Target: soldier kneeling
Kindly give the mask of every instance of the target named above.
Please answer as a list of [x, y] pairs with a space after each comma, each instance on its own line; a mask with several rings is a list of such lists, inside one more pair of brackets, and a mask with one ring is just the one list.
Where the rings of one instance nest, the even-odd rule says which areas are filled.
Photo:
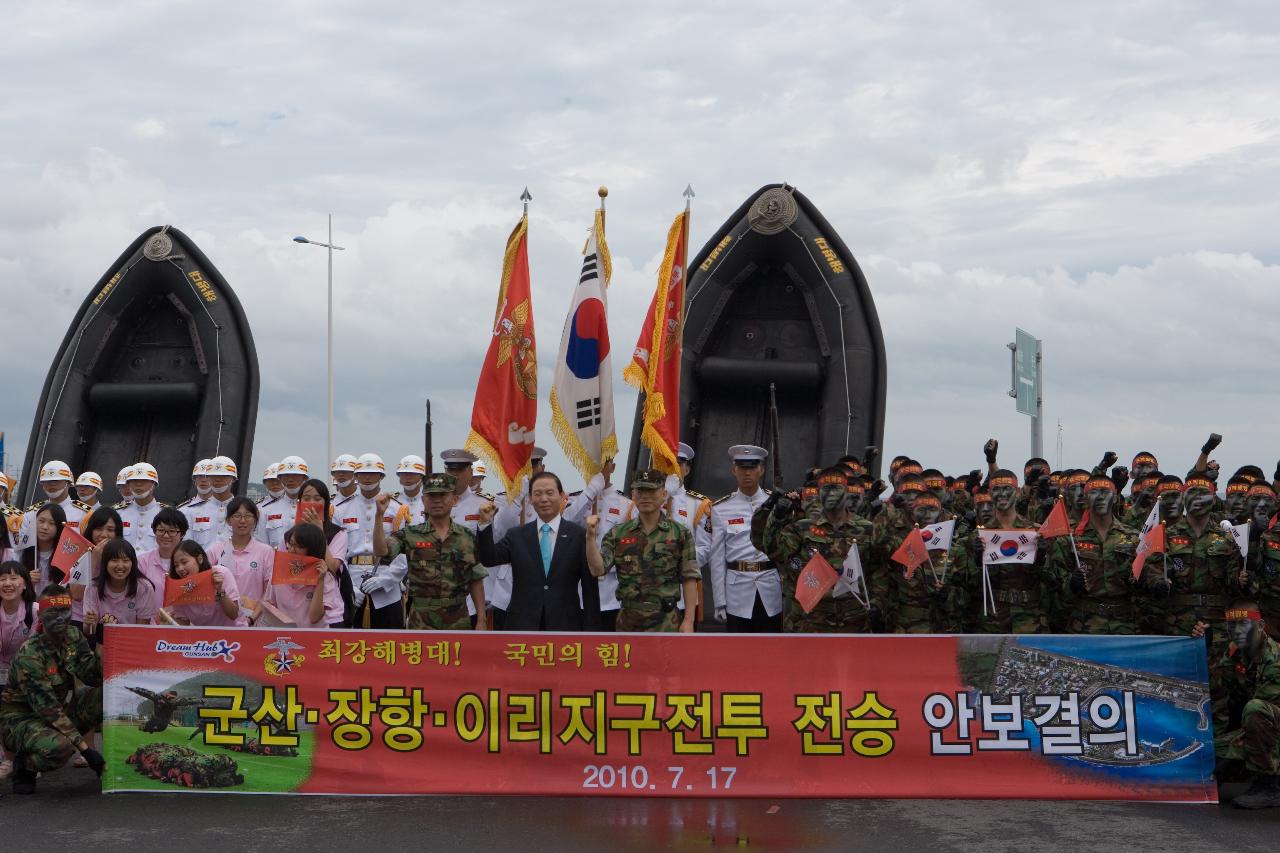
[[1260, 809], [1280, 806], [1280, 667], [1280, 644], [1267, 636], [1263, 619], [1257, 604], [1250, 600], [1240, 600], [1226, 612], [1227, 633], [1232, 645], [1231, 650], [1219, 664], [1232, 706], [1242, 708], [1239, 727], [1229, 731], [1227, 721], [1215, 720], [1215, 748], [1220, 767], [1227, 761], [1243, 761], [1245, 769], [1253, 778], [1250, 790], [1232, 800], [1234, 806], [1247, 809]]

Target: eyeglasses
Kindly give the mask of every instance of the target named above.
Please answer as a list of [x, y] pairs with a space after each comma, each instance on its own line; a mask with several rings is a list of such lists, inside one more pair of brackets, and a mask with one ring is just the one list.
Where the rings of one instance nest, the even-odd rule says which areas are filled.
[[157, 536], [179, 536], [183, 532], [175, 528], [165, 527], [156, 527], [153, 532]]

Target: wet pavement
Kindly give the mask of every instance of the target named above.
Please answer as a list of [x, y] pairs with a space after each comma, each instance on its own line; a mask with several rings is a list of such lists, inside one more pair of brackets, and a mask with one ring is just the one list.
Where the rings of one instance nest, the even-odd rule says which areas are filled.
[[[1280, 848], [1280, 811], [1246, 812], [1228, 806], [1056, 801], [855, 800], [467, 797], [322, 797], [194, 794], [100, 794], [90, 771], [66, 769], [42, 778], [37, 796], [0, 798], [0, 851], [32, 850], [230, 851], [424, 850], [607, 851], [702, 849], [877, 851], [1081, 851], [1270, 851]], [[1226, 795], [1242, 792], [1244, 785], [1227, 786]], [[23, 832], [28, 827], [39, 834], [28, 841]]]

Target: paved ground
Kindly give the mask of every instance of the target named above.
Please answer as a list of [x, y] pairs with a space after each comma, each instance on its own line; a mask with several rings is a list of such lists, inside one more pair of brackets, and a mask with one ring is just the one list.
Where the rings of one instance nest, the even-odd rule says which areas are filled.
[[[1065, 802], [790, 800], [670, 800], [666, 799], [433, 797], [381, 798], [165, 794], [98, 795], [96, 780], [85, 770], [64, 770], [43, 778], [38, 796], [0, 798], [0, 835], [5, 853], [29, 850], [128, 851], [288, 851], [512, 850], [518, 853], [733, 848], [757, 850], [891, 850], [1037, 853], [1041, 851], [1136, 853], [1143, 851], [1273, 851], [1280, 848], [1280, 811], [1258, 813], [1217, 806]], [[24, 828], [39, 827], [40, 843], [24, 843]], [[1244, 786], [1228, 786], [1226, 794], [1238, 793]]]

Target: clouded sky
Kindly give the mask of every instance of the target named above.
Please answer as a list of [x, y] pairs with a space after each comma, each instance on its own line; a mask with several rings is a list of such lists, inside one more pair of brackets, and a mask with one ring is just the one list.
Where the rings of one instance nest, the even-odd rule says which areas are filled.
[[[902, 451], [953, 474], [980, 465], [983, 440], [1000, 437], [1006, 463], [1019, 466], [1028, 453], [1028, 425], [1008, 397], [1008, 342], [1017, 324], [1045, 339], [1046, 455], [1055, 464], [1056, 423], [1061, 419], [1065, 465], [1091, 466], [1104, 451], [1154, 450], [1168, 471], [1184, 473], [1210, 430], [1227, 436], [1217, 455], [1226, 469], [1254, 461], [1270, 471], [1280, 453], [1275, 345], [1280, 333], [1280, 12], [1270, 3], [831, 3], [785, 10], [777, 3], [455, 4], [421, 9], [383, 2], [51, 2], [12, 8], [0, 33], [0, 281], [6, 313], [0, 419], [12, 469], [19, 464], [44, 375], [80, 302], [123, 248], [149, 225], [171, 223], [194, 238], [239, 295], [255, 335], [263, 381], [252, 471], [293, 452], [324, 466], [325, 252], [289, 242], [298, 233], [322, 239], [326, 213], [335, 214], [335, 241], [350, 248], [335, 260], [337, 451], [378, 452], [390, 463], [421, 448], [423, 400], [434, 400], [436, 450], [462, 443], [493, 313], [504, 241], [519, 215], [521, 188], [532, 191], [530, 242], [545, 428], [550, 372], [599, 184], [608, 184], [613, 349], [629, 353], [652, 292], [665, 234], [687, 182], [696, 188], [691, 246], [700, 247], [744, 199], [765, 183], [788, 180], [808, 195], [856, 254], [875, 296], [888, 352], [887, 457]], [[634, 402], [616, 359], [620, 444], [627, 445]], [[552, 467], [568, 468], [544, 427]]]

